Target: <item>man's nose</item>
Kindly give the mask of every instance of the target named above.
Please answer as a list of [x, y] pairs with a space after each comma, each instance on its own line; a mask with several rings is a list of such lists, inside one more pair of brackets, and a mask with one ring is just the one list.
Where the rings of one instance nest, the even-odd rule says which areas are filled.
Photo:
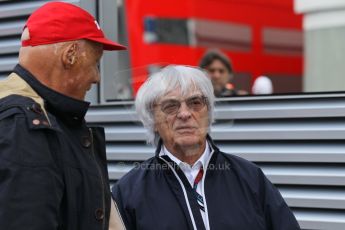
[[181, 119], [187, 119], [191, 117], [191, 113], [190, 109], [185, 102], [182, 102], [177, 114], [177, 117]]

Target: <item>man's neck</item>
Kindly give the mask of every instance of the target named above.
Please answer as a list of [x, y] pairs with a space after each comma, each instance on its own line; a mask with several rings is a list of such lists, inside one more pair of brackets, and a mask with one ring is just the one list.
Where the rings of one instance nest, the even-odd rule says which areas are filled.
[[182, 161], [183, 162], [187, 163], [192, 166], [201, 156], [204, 152], [206, 147], [206, 140], [203, 144], [199, 145], [200, 144], [193, 146], [185, 147], [177, 146], [174, 148], [172, 148], [168, 146], [166, 146], [167, 150], [178, 159]]

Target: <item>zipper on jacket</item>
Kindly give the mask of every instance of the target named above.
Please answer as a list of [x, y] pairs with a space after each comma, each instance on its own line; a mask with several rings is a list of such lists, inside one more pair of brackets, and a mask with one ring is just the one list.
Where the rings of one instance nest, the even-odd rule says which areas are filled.
[[102, 171], [100, 166], [98, 162], [97, 161], [96, 156], [94, 150], [94, 146], [93, 133], [91, 128], [89, 128], [89, 133], [91, 137], [91, 152], [96, 164], [96, 166], [100, 176], [102, 189], [102, 208], [104, 217], [102, 225], [102, 229], [105, 230], [105, 225], [106, 219], [105, 221], [106, 216], [105, 205], [105, 199], [104, 188], [105, 188], [104, 184], [104, 180]]
[[184, 196], [186, 203], [191, 219], [193, 226], [194, 229], [197, 230], [194, 218], [190, 205], [186, 190], [183, 184], [183, 183], [174, 169], [164, 158], [160, 157], [159, 158], [164, 161], [173, 172], [179, 183], [183, 191]]
[[205, 180], [208, 169], [208, 166], [211, 159], [213, 155], [214, 151], [215, 150], [211, 148], [211, 145], [209, 145], [211, 149], [212, 150], [208, 160], [207, 161], [205, 167], [206, 165], [205, 169], [206, 168], [205, 172], [202, 178], [202, 192], [204, 196], [204, 203], [205, 211], [205, 215], [207, 219], [207, 225], [205, 222], [205, 226], [206, 230], [210, 230], [210, 227], [209, 218], [207, 204], [205, 190]]

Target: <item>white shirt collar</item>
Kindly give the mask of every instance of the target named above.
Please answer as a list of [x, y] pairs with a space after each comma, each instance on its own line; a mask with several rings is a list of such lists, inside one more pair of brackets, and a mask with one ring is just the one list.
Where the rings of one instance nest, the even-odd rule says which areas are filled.
[[172, 160], [181, 168], [195, 168], [199, 169], [202, 166], [204, 169], [206, 165], [209, 158], [211, 154], [211, 148], [208, 142], [206, 141], [205, 149], [203, 153], [200, 157], [194, 164], [195, 165], [191, 166], [187, 163], [182, 161], [176, 157], [170, 152], [168, 150], [163, 144], [159, 155], [162, 156], [162, 155], [166, 155]]

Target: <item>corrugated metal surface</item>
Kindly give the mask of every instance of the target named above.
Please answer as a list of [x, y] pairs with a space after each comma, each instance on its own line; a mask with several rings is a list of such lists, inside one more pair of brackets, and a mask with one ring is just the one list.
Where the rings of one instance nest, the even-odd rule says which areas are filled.
[[[231, 98], [216, 102], [216, 121], [213, 126], [211, 135], [223, 151], [237, 155], [257, 163], [268, 177], [279, 189], [289, 205], [293, 210], [300, 224], [303, 229], [345, 229], [345, 117], [345, 94], [286, 96]], [[152, 147], [145, 144], [145, 131], [137, 119], [131, 103], [124, 103], [120, 105], [91, 107], [86, 119], [93, 124], [100, 124], [106, 127], [107, 149], [109, 164], [109, 173], [113, 183], [132, 168], [136, 162], [142, 161], [152, 156], [154, 151]]]

